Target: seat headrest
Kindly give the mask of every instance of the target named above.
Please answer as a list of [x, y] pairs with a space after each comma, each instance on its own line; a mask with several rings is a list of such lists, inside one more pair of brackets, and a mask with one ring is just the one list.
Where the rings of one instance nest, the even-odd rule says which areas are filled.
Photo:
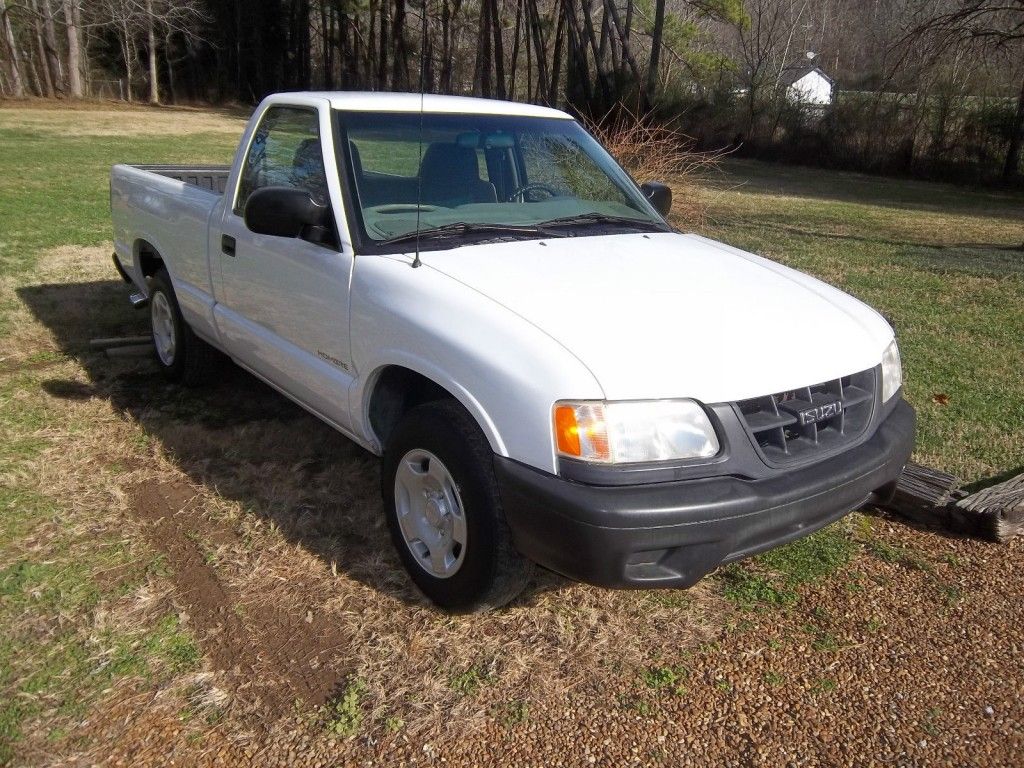
[[469, 147], [463, 147], [453, 143], [436, 142], [428, 145], [423, 157], [420, 168], [420, 175], [424, 184], [437, 180], [466, 182], [479, 180], [479, 169], [475, 150]]

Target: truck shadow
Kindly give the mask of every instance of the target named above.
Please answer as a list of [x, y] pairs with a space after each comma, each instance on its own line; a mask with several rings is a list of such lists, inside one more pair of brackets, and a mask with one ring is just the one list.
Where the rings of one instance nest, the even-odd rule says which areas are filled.
[[[89, 382], [52, 378], [41, 383], [49, 395], [64, 399], [104, 398], [116, 411], [141, 425], [154, 445], [140, 451], [140, 465], [157, 449], [184, 471], [191, 482], [239, 503], [245, 512], [275, 525], [290, 542], [300, 545], [335, 570], [409, 605], [424, 605], [425, 599], [412, 587], [393, 548], [381, 508], [377, 459], [266, 385], [225, 359], [214, 382], [192, 390], [166, 382], [150, 355], [113, 357], [90, 346], [90, 338], [148, 335], [148, 312], [131, 310], [126, 300], [126, 286], [117, 280], [27, 286], [17, 291], [34, 316], [51, 331], [63, 354], [80, 361]], [[562, 589], [568, 582], [553, 574], [541, 572], [518, 603], [531, 603], [543, 592]]]

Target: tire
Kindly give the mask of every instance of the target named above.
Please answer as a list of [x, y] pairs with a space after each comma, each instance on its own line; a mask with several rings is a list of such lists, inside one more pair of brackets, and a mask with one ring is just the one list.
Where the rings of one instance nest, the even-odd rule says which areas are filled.
[[184, 320], [166, 269], [162, 266], [149, 280], [151, 330], [157, 363], [168, 380], [182, 383], [189, 387], [198, 386], [209, 380], [218, 360], [217, 351], [197, 336]]
[[441, 400], [417, 406], [406, 415], [392, 433], [384, 453], [382, 468], [382, 495], [392, 540], [413, 582], [432, 602], [451, 612], [484, 611], [502, 606], [523, 592], [535, 566], [515, 550], [503, 511], [493, 468], [493, 452], [473, 417], [455, 400]]

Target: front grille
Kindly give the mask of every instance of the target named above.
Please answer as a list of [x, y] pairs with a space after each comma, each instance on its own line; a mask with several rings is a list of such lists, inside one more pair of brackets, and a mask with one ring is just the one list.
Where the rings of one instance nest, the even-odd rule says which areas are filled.
[[857, 439], [867, 427], [871, 417], [875, 394], [875, 369], [869, 369], [856, 374], [798, 389], [749, 399], [737, 402], [745, 427], [769, 462], [782, 464], [806, 460], [831, 452]]

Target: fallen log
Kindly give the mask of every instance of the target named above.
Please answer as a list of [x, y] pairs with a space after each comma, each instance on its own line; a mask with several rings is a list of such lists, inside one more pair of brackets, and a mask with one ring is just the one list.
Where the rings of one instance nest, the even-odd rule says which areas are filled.
[[117, 347], [134, 346], [151, 343], [151, 336], [135, 336], [129, 337], [101, 338], [91, 339], [89, 343], [92, 348], [97, 349], [108, 349]]
[[964, 513], [974, 517], [989, 539], [1004, 543], [1014, 536], [1024, 532], [1024, 473], [1003, 482], [985, 488], [956, 502], [955, 506]]
[[961, 489], [959, 480], [950, 474], [914, 463], [908, 463], [898, 481], [892, 500], [880, 507], [915, 522], [936, 526], [955, 533], [1002, 543], [1024, 532], [1024, 473], [970, 495]]
[[115, 358], [136, 357], [145, 357], [153, 354], [154, 347], [147, 338], [147, 343], [143, 344], [136, 344], [129, 346], [117, 346], [108, 348], [104, 351], [107, 357]]
[[909, 515], [917, 514], [926, 509], [944, 506], [965, 494], [959, 491], [960, 482], [956, 477], [944, 472], [911, 462], [906, 465], [898, 481], [893, 500], [890, 505], [897, 511], [903, 511]]

